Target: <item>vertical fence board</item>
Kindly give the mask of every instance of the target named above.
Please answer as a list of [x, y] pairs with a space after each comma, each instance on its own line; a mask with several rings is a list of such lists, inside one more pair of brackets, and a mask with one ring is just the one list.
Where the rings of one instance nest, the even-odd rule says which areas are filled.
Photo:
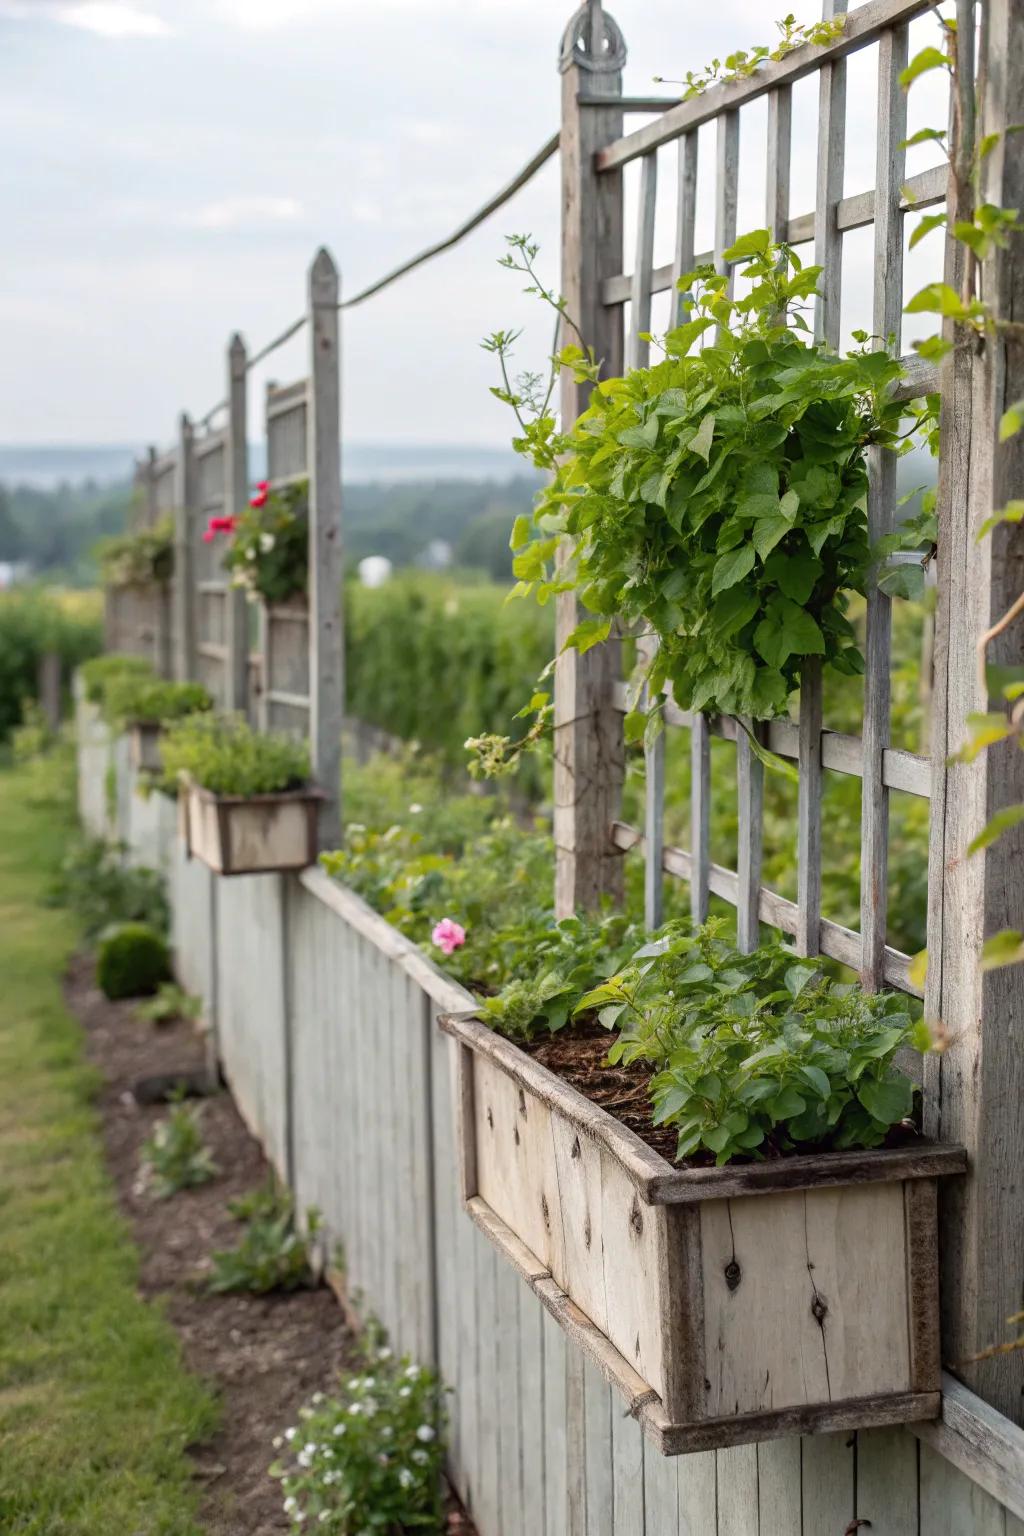
[[987, 1492], [961, 1474], [923, 1442], [920, 1448], [920, 1536], [989, 1536], [1006, 1536], [1006, 1512]]
[[544, 1536], [566, 1536], [568, 1527], [566, 1379], [566, 1356], [568, 1348], [564, 1334], [550, 1314], [543, 1311], [545, 1485], [546, 1497]]
[[[228, 348], [228, 405], [229, 415], [224, 458], [225, 480], [224, 485], [225, 511], [228, 516], [238, 513], [248, 503], [247, 378], [246, 350], [240, 335], [234, 334]], [[229, 710], [245, 712], [247, 700], [248, 666], [248, 621], [244, 592], [225, 583], [222, 598], [224, 633], [223, 643], [226, 648], [225, 675], [225, 703]]]
[[703, 1532], [714, 1533], [718, 1528], [717, 1476], [716, 1453], [709, 1451], [696, 1453], [679, 1458], [677, 1462], [679, 1525], [679, 1536], [703, 1536]]
[[854, 1516], [854, 1436], [848, 1433], [804, 1437], [802, 1443], [802, 1536], [830, 1536], [834, 1532], [841, 1536]]
[[546, 1476], [544, 1336], [542, 1304], [524, 1284], [519, 1286], [519, 1318], [521, 1355], [520, 1374], [520, 1441], [522, 1460], [522, 1536], [535, 1536], [546, 1529]]
[[756, 1530], [758, 1503], [758, 1459], [756, 1445], [745, 1445], [717, 1451], [717, 1498], [718, 1536], [750, 1536], [751, 1530]]
[[644, 1495], [644, 1453], [642, 1432], [636, 1420], [627, 1414], [620, 1402], [614, 1402], [612, 1416], [613, 1516], [614, 1536], [644, 1536], [645, 1526]]
[[857, 1518], [870, 1521], [871, 1536], [919, 1536], [918, 1463], [918, 1443], [905, 1430], [860, 1430], [857, 1445]]
[[613, 1509], [612, 1420], [617, 1406], [612, 1390], [593, 1364], [587, 1360], [584, 1367], [584, 1404], [585, 1418], [584, 1441], [586, 1500], [586, 1536], [613, 1536]]
[[760, 1443], [756, 1448], [757, 1456], [759, 1536], [789, 1536], [800, 1531], [801, 1509], [801, 1444], [797, 1436]]
[[674, 284], [673, 317], [675, 323], [682, 323], [688, 312], [685, 296], [676, 287], [679, 278], [693, 269], [695, 253], [694, 245], [695, 235], [699, 132], [692, 130], [680, 138], [678, 148], [676, 236], [673, 269]]
[[477, 1510], [479, 1519], [485, 1530], [501, 1531], [500, 1474], [500, 1415], [496, 1317], [497, 1313], [496, 1268], [498, 1260], [494, 1248], [475, 1227], [473, 1235], [475, 1286], [477, 1323], [479, 1471], [477, 1493]]
[[497, 1345], [497, 1368], [494, 1383], [494, 1395], [498, 1403], [500, 1418], [499, 1501], [502, 1536], [531, 1536], [522, 1527], [522, 1468], [520, 1382], [519, 1293], [523, 1284], [514, 1270], [497, 1255], [494, 1325]]

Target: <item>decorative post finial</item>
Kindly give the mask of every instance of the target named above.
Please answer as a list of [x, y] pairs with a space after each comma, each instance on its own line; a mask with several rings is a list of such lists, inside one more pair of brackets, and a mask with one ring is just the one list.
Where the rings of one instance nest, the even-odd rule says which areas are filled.
[[602, 0], [585, 0], [568, 23], [562, 38], [559, 63], [560, 72], [564, 73], [574, 65], [590, 73], [607, 74], [621, 71], [626, 61], [627, 52], [622, 32], [613, 17], [604, 11]]

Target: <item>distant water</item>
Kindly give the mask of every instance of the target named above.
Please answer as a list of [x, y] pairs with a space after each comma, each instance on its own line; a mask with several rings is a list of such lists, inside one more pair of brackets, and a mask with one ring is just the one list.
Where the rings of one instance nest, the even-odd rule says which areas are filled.
[[[343, 444], [343, 477], [347, 483], [391, 483], [455, 479], [505, 481], [529, 471], [510, 449], [453, 445], [365, 444], [353, 442]], [[27, 485], [47, 491], [66, 481], [75, 484], [90, 480], [103, 485], [125, 480], [132, 474], [135, 461], [144, 451], [140, 445], [89, 446], [10, 446], [0, 446], [0, 483]], [[250, 471], [252, 479], [259, 479], [265, 466], [265, 449], [263, 444], [250, 444]]]

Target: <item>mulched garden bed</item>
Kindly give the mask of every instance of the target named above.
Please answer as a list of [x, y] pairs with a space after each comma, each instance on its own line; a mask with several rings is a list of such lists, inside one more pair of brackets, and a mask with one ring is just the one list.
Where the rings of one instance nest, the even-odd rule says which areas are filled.
[[[85, 1028], [87, 1055], [103, 1080], [97, 1096], [109, 1168], [140, 1254], [140, 1294], [159, 1301], [179, 1333], [188, 1367], [214, 1383], [223, 1405], [221, 1428], [212, 1440], [194, 1450], [195, 1476], [203, 1485], [201, 1521], [208, 1536], [269, 1536], [292, 1529], [282, 1510], [279, 1486], [268, 1477], [273, 1437], [297, 1421], [298, 1409], [316, 1391], [331, 1392], [339, 1370], [358, 1365], [357, 1345], [330, 1290], [323, 1288], [278, 1296], [212, 1295], [196, 1288], [213, 1250], [237, 1245], [241, 1228], [228, 1212], [228, 1202], [266, 1183], [269, 1167], [225, 1090], [204, 1100], [202, 1132], [221, 1172], [212, 1182], [163, 1201], [154, 1200], [139, 1185], [140, 1151], [156, 1122], [167, 1114], [166, 1104], [139, 1104], [132, 1089], [141, 1078], [201, 1071], [204, 1060], [203, 1042], [189, 1025], [156, 1026], [138, 1019], [132, 1003], [111, 1003], [95, 987], [92, 958], [79, 955], [70, 966], [65, 987], [68, 1006]], [[474, 1527], [453, 1503], [448, 1527], [453, 1536], [473, 1536]]]

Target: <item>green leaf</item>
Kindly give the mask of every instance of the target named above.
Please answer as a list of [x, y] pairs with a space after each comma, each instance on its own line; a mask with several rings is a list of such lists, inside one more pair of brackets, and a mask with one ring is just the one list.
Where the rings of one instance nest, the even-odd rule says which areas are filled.
[[763, 562], [775, 546], [790, 530], [790, 522], [784, 517], [764, 518], [757, 522], [753, 530], [752, 542]]
[[922, 75], [936, 69], [950, 69], [949, 60], [944, 52], [932, 45], [919, 51], [905, 68], [899, 73], [899, 83], [905, 91]]
[[531, 521], [526, 515], [520, 514], [515, 519], [509, 541], [509, 548], [514, 552], [518, 551], [529, 542], [531, 535]]
[[943, 226], [946, 222], [946, 213], [924, 215], [911, 234], [908, 248], [912, 250], [929, 233], [934, 229]]
[[631, 745], [637, 744], [643, 740], [647, 719], [646, 712], [639, 710], [631, 710], [624, 716], [624, 737], [626, 742]]
[[713, 630], [723, 639], [728, 638], [740, 631], [760, 609], [760, 599], [756, 593], [751, 594], [737, 585], [722, 593], [712, 607], [709, 614], [709, 623]]
[[1006, 715], [996, 712], [984, 714], [971, 713], [967, 716], [968, 738], [951, 760], [968, 763], [973, 762], [984, 750], [1008, 738], [1014, 731]]
[[1004, 412], [1001, 418], [999, 428], [999, 441], [1004, 442], [1016, 435], [1024, 425], [1024, 399], [1017, 401]]
[[748, 575], [754, 566], [756, 556], [753, 544], [743, 544], [721, 556], [715, 564], [712, 579], [712, 597], [717, 596], [721, 592], [734, 586]]
[[829, 1077], [821, 1068], [811, 1065], [806, 1065], [800, 1068], [800, 1073], [806, 1082], [811, 1086], [821, 1099], [827, 1100], [831, 1093], [831, 1083]]
[[969, 857], [990, 846], [1003, 835], [1024, 822], [1024, 805], [1015, 805], [997, 811], [984, 828], [968, 845], [967, 853]]
[[857, 1099], [874, 1119], [885, 1125], [891, 1125], [898, 1122], [910, 1114], [913, 1106], [913, 1085], [908, 1078], [901, 1076], [881, 1081], [868, 1077], [862, 1078], [857, 1087]]
[[704, 416], [697, 431], [688, 444], [688, 450], [702, 457], [707, 463], [714, 434], [716, 417], [712, 412]]
[[921, 950], [913, 958], [909, 967], [909, 978], [912, 984], [923, 991], [926, 983], [928, 964], [928, 950]]
[[771, 246], [771, 232], [767, 229], [758, 229], [750, 232], [740, 237], [724, 254], [723, 259], [727, 262], [738, 262], [745, 259], [766, 256]]
[[565, 641], [564, 649], [574, 648], [583, 654], [595, 645], [605, 641], [610, 633], [612, 622], [611, 618], [589, 618], [578, 624]]
[[982, 524], [976, 537], [978, 541], [985, 537], [995, 528], [1005, 523], [1020, 523], [1024, 518], [1024, 500], [1013, 499], [1006, 506], [990, 515]]
[[910, 148], [925, 142], [933, 141], [942, 143], [947, 137], [945, 130], [940, 130], [926, 127], [919, 130], [903, 142], [902, 149]]
[[981, 970], [986, 971], [1024, 962], [1024, 934], [1014, 930], [1005, 929], [994, 935], [986, 941], [983, 947], [981, 959]]
[[746, 735], [753, 754], [766, 770], [797, 784], [799, 783], [799, 773], [795, 765], [766, 748], [750, 731], [740, 724]]
[[966, 317], [968, 313], [960, 297], [952, 287], [939, 281], [923, 287], [905, 306], [905, 313], [937, 313], [944, 317], [958, 319]]

